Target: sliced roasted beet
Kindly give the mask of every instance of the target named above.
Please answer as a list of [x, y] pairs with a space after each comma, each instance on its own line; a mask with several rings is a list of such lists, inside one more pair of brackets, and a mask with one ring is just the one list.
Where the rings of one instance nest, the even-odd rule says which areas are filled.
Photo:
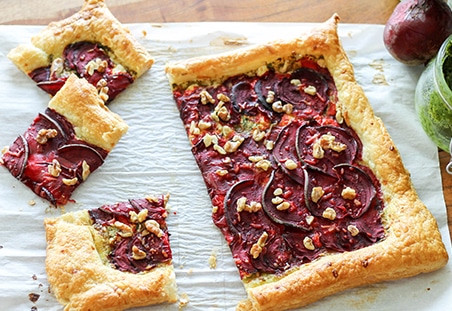
[[53, 96], [62, 88], [65, 83], [66, 79], [64, 78], [57, 79], [59, 80], [44, 81], [37, 83], [37, 86], [49, 94]]
[[321, 216], [330, 220], [341, 219], [348, 216], [355, 218], [359, 217], [368, 210], [376, 195], [376, 190], [369, 176], [362, 170], [355, 166], [347, 164], [342, 164], [334, 167], [337, 177], [332, 176], [321, 171], [313, 169], [308, 171], [308, 177], [309, 183], [306, 189], [307, 204], [310, 211], [317, 216]]
[[232, 233], [239, 234], [255, 234], [251, 231], [256, 230], [258, 235], [263, 227], [272, 227], [272, 223], [262, 208], [257, 208], [256, 211], [252, 212], [244, 210], [240, 211], [238, 209], [238, 204], [239, 200], [245, 200], [245, 204], [250, 205], [259, 204], [261, 205], [263, 186], [254, 180], [244, 180], [235, 184], [228, 192], [225, 197], [224, 207], [224, 211], [227, 222]]
[[312, 215], [306, 206], [306, 202], [304, 194], [305, 190], [305, 184], [296, 182], [285, 174], [279, 167], [277, 170], [273, 171], [271, 177], [264, 190], [262, 202], [263, 208], [269, 217], [274, 221], [281, 224], [294, 227], [305, 230], [311, 230], [310, 221], [309, 219]]
[[275, 92], [275, 84], [279, 81], [276, 77], [275, 73], [272, 71], [268, 71], [268, 72], [259, 78], [256, 82], [254, 86], [254, 89], [259, 101], [263, 107], [270, 111], [273, 111], [272, 106], [271, 104], [267, 102], [267, 99], [269, 91]]
[[[305, 193], [306, 203], [307, 207], [313, 215], [322, 217], [324, 211], [329, 207], [335, 207], [336, 202], [329, 202], [337, 196], [337, 186], [339, 180], [337, 176], [333, 176], [322, 171], [315, 169], [308, 169], [306, 170], [307, 174], [307, 180], [305, 189]], [[345, 216], [345, 213], [341, 213], [334, 218], [341, 218]], [[334, 208], [335, 211], [338, 208]]]
[[293, 105], [294, 110], [302, 110], [309, 109], [317, 113], [322, 113], [328, 105], [328, 98], [327, 94], [328, 88], [328, 83], [320, 73], [308, 68], [300, 68], [294, 72], [288, 77], [283, 78], [275, 87], [278, 98], [285, 102]]
[[117, 73], [119, 74], [109, 75], [105, 76], [105, 77], [107, 84], [108, 89], [108, 93], [107, 93], [109, 97], [107, 102], [111, 101], [131, 84], [135, 81], [134, 80], [132, 76], [128, 73]]
[[58, 159], [61, 165], [68, 168], [75, 168], [74, 165], [78, 166], [81, 162], [85, 161], [90, 167], [91, 172], [103, 164], [107, 153], [101, 149], [97, 150], [89, 145], [83, 144], [70, 144], [62, 146], [58, 150]]
[[51, 115], [47, 113], [43, 114], [40, 113], [39, 116], [40, 117], [46, 120], [52, 125], [49, 127], [44, 127], [46, 128], [53, 129], [57, 130], [60, 135], [62, 135], [63, 139], [68, 139], [68, 135], [64, 129], [63, 129], [58, 121], [53, 118], [52, 117]]
[[46, 81], [50, 80], [50, 66], [46, 67], [41, 67], [36, 69], [29, 73], [29, 77], [34, 81], [37, 83]]
[[313, 126], [307, 125], [299, 128], [296, 138], [296, 147], [299, 158], [308, 165], [313, 166], [330, 174], [333, 174], [332, 169], [335, 165], [343, 163], [352, 163], [356, 158], [358, 150], [358, 144], [354, 137], [347, 131], [339, 127], [331, 126]]
[[103, 49], [100, 48], [97, 44], [90, 42], [85, 41], [81, 41], [68, 45], [63, 52], [64, 63], [67, 68], [71, 69], [76, 71], [80, 77], [90, 76], [86, 67], [89, 62], [98, 59], [102, 61], [107, 61], [108, 65], [110, 65], [110, 60], [108, 56]]
[[337, 173], [340, 180], [341, 188], [341, 198], [343, 202], [342, 205], [346, 208], [347, 214], [353, 218], [357, 218], [367, 211], [374, 200], [376, 196], [376, 189], [369, 175], [359, 167], [347, 164], [341, 164], [334, 167], [334, 169]]
[[257, 97], [254, 92], [254, 87], [250, 82], [246, 81], [242, 81], [232, 86], [230, 99], [232, 103], [233, 108], [238, 112], [240, 112], [246, 115], [255, 115], [257, 112]]
[[26, 165], [27, 165], [29, 154], [29, 148], [28, 143], [24, 136], [20, 135], [13, 143], [9, 148], [9, 149], [3, 156], [3, 161], [5, 166], [11, 173], [14, 177], [20, 180], [22, 179]]
[[304, 175], [303, 164], [300, 160], [297, 153], [296, 146], [296, 140], [297, 130], [302, 124], [300, 121], [294, 120], [282, 129], [279, 134], [274, 146], [272, 153], [274, 157], [281, 166], [285, 173], [299, 183], [304, 184]]

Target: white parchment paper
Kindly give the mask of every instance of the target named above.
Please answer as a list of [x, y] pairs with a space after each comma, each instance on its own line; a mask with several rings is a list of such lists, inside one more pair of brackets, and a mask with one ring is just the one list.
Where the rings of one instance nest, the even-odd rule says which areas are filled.
[[[177, 303], [137, 309], [148, 310], [233, 310], [236, 304], [246, 296], [228, 248], [222, 236], [211, 221], [211, 205], [203, 181], [196, 165], [164, 72], [164, 66], [168, 61], [229, 50], [282, 37], [290, 38], [310, 28], [313, 24], [259, 23], [215, 23], [157, 24], [128, 24], [133, 33], [155, 58], [156, 62], [151, 70], [133, 84], [110, 105], [110, 109], [121, 115], [131, 128], [110, 154], [106, 162], [72, 196], [77, 202], [66, 206], [66, 212], [99, 206], [151, 194], [170, 193], [171, 211], [167, 220], [169, 227], [179, 294], [188, 298], [189, 303], [182, 307]], [[357, 80], [363, 87], [377, 115], [382, 118], [400, 151], [421, 198], [433, 213], [439, 223], [445, 244], [451, 250], [436, 147], [426, 137], [416, 117], [413, 100], [415, 86], [422, 68], [410, 68], [396, 62], [385, 50], [382, 40], [383, 26], [342, 24], [339, 28], [343, 44], [355, 68]], [[5, 168], [0, 167], [0, 310], [21, 311], [32, 309], [54, 311], [63, 309], [49, 291], [44, 264], [46, 247], [43, 220], [47, 217], [56, 217], [63, 212], [52, 208], [9, 174]], [[381, 283], [346, 291], [314, 303], [302, 310], [443, 310], [452, 304], [452, 264], [448, 264], [443, 270], [398, 281]], [[18, 135], [23, 133], [37, 114], [45, 110], [49, 97], [11, 63], [6, 56], [9, 50], [21, 43], [28, 43], [31, 36], [39, 31], [42, 27], [26, 26], [0, 26], [0, 146], [10, 145]], [[212, 255], [217, 259], [217, 268], [211, 269], [208, 260]], [[35, 304], [28, 298], [31, 293], [40, 295]], [[37, 203], [33, 206], [29, 204], [32, 199]]]

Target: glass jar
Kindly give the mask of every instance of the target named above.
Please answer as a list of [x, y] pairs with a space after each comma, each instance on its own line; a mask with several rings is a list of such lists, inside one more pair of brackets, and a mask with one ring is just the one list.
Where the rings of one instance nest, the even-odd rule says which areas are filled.
[[436, 145], [444, 151], [451, 152], [452, 126], [452, 34], [442, 45], [436, 57], [429, 62], [426, 68], [419, 78], [415, 93], [415, 103], [416, 111], [425, 132]]

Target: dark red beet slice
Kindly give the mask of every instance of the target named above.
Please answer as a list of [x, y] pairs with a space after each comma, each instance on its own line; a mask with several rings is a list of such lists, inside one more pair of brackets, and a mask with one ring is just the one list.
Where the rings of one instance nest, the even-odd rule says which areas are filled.
[[45, 81], [44, 81], [37, 83], [37, 86], [49, 94], [53, 96], [62, 88], [66, 81], [66, 78], [61, 78], [57, 80]]
[[268, 71], [265, 75], [261, 76], [256, 82], [254, 86], [254, 89], [259, 101], [263, 107], [270, 111], [273, 111], [272, 106], [272, 104], [267, 102], [267, 99], [269, 91], [275, 92], [275, 84], [279, 81], [276, 77], [274, 72], [272, 71]]
[[[341, 182], [342, 187], [341, 192], [341, 197], [344, 202], [343, 204], [347, 210], [347, 214], [354, 218], [358, 218], [367, 211], [375, 199], [377, 191], [369, 175], [363, 170], [356, 166], [345, 164], [341, 164], [334, 167], [334, 169], [337, 173]], [[352, 193], [348, 194], [349, 198], [345, 198], [349, 189], [353, 189], [356, 193], [356, 197], [352, 199]]]
[[[376, 196], [376, 191], [368, 174], [359, 168], [355, 166], [347, 164], [342, 164], [334, 167], [337, 177], [325, 173], [314, 169], [308, 170], [308, 184], [305, 195], [307, 199], [307, 205], [309, 209], [314, 215], [323, 217], [331, 220], [342, 219], [348, 216], [353, 218], [357, 218], [367, 211]], [[334, 216], [326, 210], [334, 210]]]
[[[294, 106], [294, 110], [303, 110], [309, 108], [319, 113], [322, 113], [328, 105], [328, 98], [327, 94], [328, 90], [328, 83], [322, 75], [316, 71], [305, 67], [295, 70], [290, 76], [283, 79], [276, 85], [276, 91], [278, 98], [279, 98], [286, 103], [290, 103]], [[315, 94], [311, 94], [305, 91], [305, 88], [310, 86], [315, 88]], [[292, 80], [299, 80], [301, 84], [294, 84]]]
[[[296, 138], [296, 147], [299, 158], [308, 165], [315, 167], [328, 173], [333, 174], [332, 170], [335, 165], [343, 163], [352, 163], [356, 158], [358, 150], [358, 146], [357, 142], [351, 134], [342, 128], [333, 126], [311, 126], [307, 125], [299, 128]], [[320, 158], [315, 153], [315, 149], [322, 145], [322, 136], [327, 137], [334, 136], [333, 144], [339, 144], [345, 146], [345, 149], [341, 150], [342, 149], [339, 145], [335, 151], [333, 147], [321, 148], [325, 154]]]
[[257, 112], [257, 97], [254, 92], [254, 87], [250, 82], [246, 81], [242, 81], [232, 86], [230, 99], [235, 110], [242, 113], [246, 115], [255, 115]]
[[304, 195], [305, 189], [305, 183], [299, 183], [290, 178], [279, 168], [277, 170], [273, 171], [270, 179], [264, 190], [262, 202], [264, 210], [272, 220], [278, 223], [294, 227], [308, 231], [312, 229], [307, 217], [312, 215], [307, 208]]
[[262, 205], [261, 200], [262, 198], [263, 186], [253, 180], [242, 180], [244, 181], [237, 182], [228, 192], [225, 197], [224, 208], [225, 216], [229, 227], [232, 232], [236, 234], [248, 232], [247, 234], [253, 234], [249, 228], [253, 228], [260, 232], [262, 227], [272, 227], [272, 223], [265, 213], [262, 208], [261, 208], [254, 212], [242, 211], [239, 212], [237, 208], [239, 199], [246, 198], [246, 203], [251, 205], [253, 201]]
[[63, 55], [64, 63], [66, 67], [76, 71], [80, 77], [91, 76], [87, 71], [86, 67], [89, 62], [96, 59], [99, 59], [103, 61], [107, 61], [107, 64], [110, 65], [110, 60], [108, 56], [103, 49], [99, 48], [97, 44], [89, 42], [84, 41], [80, 41], [69, 45], [64, 49]]
[[28, 161], [29, 153], [29, 148], [28, 143], [24, 136], [20, 135], [13, 143], [9, 148], [8, 152], [3, 155], [3, 160], [7, 169], [9, 170], [14, 177], [20, 180], [22, 179], [25, 168]]
[[[300, 160], [297, 153], [296, 144], [297, 134], [297, 130], [302, 123], [296, 120], [294, 120], [282, 129], [277, 138], [273, 149], [272, 153], [274, 157], [282, 167], [286, 174], [299, 183], [304, 185], [304, 171], [302, 167], [303, 164]], [[290, 165], [294, 165], [293, 167]]]
[[58, 149], [58, 161], [60, 162], [61, 166], [70, 169], [76, 169], [84, 160], [90, 167], [90, 171], [92, 172], [104, 163], [104, 160], [107, 155], [105, 151], [103, 156], [99, 151], [92, 147], [88, 145], [82, 144], [69, 144], [65, 145]]
[[105, 75], [104, 77], [107, 83], [108, 91], [108, 93], [107, 93], [109, 97], [107, 102], [111, 101], [131, 84], [132, 84], [134, 80], [132, 76], [130, 74], [126, 73], [118, 73], [120, 74], [109, 75]]

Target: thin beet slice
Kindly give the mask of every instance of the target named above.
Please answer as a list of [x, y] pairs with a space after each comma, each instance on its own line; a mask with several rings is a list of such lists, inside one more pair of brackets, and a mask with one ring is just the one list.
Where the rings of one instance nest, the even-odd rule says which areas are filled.
[[295, 120], [290, 123], [281, 130], [275, 143], [272, 153], [274, 157], [278, 162], [281, 166], [285, 173], [300, 184], [304, 184], [304, 175], [303, 164], [299, 159], [296, 147], [297, 131], [301, 124], [301, 122]]
[[13, 143], [9, 148], [7, 152], [3, 156], [3, 160], [7, 169], [9, 170], [14, 177], [20, 180], [22, 179], [28, 160], [29, 156], [29, 148], [28, 143], [24, 136], [20, 135]]
[[89, 145], [83, 144], [67, 144], [58, 149], [58, 159], [60, 163], [63, 167], [71, 168], [76, 169], [84, 160], [90, 166], [90, 170], [93, 171], [104, 163], [105, 158], [107, 155], [107, 153], [101, 149], [97, 150]]
[[338, 175], [342, 186], [341, 193], [341, 197], [343, 200], [343, 205], [347, 209], [347, 214], [354, 218], [359, 218], [367, 211], [375, 199], [377, 191], [369, 175], [363, 170], [356, 166], [345, 164], [341, 164], [334, 167], [334, 169]]
[[270, 111], [273, 111], [272, 106], [272, 104], [267, 101], [267, 98], [270, 91], [275, 92], [275, 86], [279, 81], [273, 71], [268, 71], [268, 72], [259, 78], [256, 82], [254, 86], [254, 89], [259, 101], [263, 107]]
[[232, 86], [230, 99], [232, 103], [233, 108], [238, 112], [242, 113], [246, 115], [255, 115], [257, 112], [257, 97], [254, 92], [254, 88], [252, 84], [247, 81], [242, 81], [237, 83]]
[[359, 168], [355, 166], [347, 164], [342, 164], [334, 167], [336, 173], [336, 177], [314, 169], [308, 170], [308, 185], [306, 189], [307, 206], [313, 214], [331, 220], [342, 219], [346, 217], [359, 218], [362, 214], [366, 212], [376, 196], [376, 190], [368, 174]]
[[[354, 137], [346, 130], [342, 128], [333, 126], [313, 126], [307, 125], [299, 128], [296, 137], [296, 148], [299, 158], [306, 164], [317, 168], [329, 174], [334, 174], [333, 167], [338, 164], [346, 163], [351, 164], [356, 158], [358, 151], [358, 144]], [[330, 143], [327, 141], [333, 141]]]
[[[306, 205], [306, 201], [304, 195], [305, 184], [296, 182], [285, 174], [281, 168], [276, 169], [278, 170], [273, 171], [271, 177], [266, 186], [263, 193], [263, 197], [262, 201], [264, 210], [271, 219], [276, 222], [285, 225], [302, 229], [307, 231], [312, 230], [309, 219], [312, 215]], [[303, 179], [307, 178], [303, 175]]]
[[64, 63], [67, 68], [71, 69], [76, 71], [80, 77], [91, 76], [87, 69], [87, 64], [92, 61], [99, 59], [107, 62], [107, 66], [109, 66], [111, 61], [110, 59], [103, 49], [101, 49], [97, 44], [90, 42], [84, 41], [81, 41], [68, 45], [65, 49], [63, 53]]
[[232, 232], [236, 234], [256, 234], [260, 235], [263, 227], [273, 227], [272, 223], [265, 213], [262, 208], [261, 208], [254, 212], [250, 212], [245, 210], [238, 211], [238, 201], [244, 198], [246, 199], [246, 204], [251, 205], [255, 203], [262, 205], [261, 200], [262, 198], [263, 186], [254, 180], [244, 180], [236, 183], [226, 194], [224, 204], [224, 212], [229, 227]]
[[278, 98], [279, 98], [286, 103], [290, 103], [294, 106], [294, 110], [301, 110], [310, 109], [318, 113], [322, 113], [328, 105], [328, 96], [327, 96], [329, 85], [325, 78], [318, 72], [308, 68], [303, 67], [296, 70], [288, 77], [283, 78], [275, 87]]

